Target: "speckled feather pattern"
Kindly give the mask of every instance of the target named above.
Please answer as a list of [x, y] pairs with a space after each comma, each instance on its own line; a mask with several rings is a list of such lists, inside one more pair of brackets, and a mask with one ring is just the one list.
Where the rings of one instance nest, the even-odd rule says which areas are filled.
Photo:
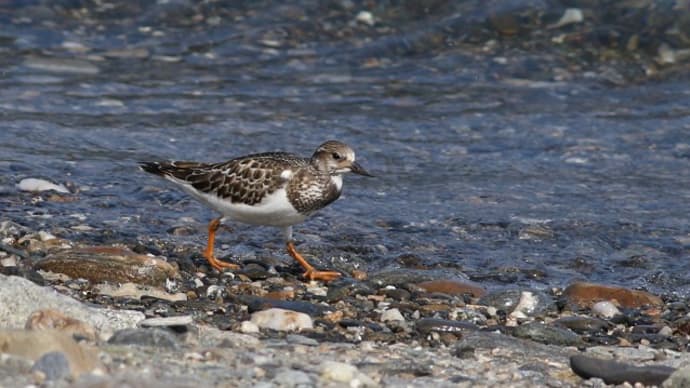
[[[280, 152], [272, 152], [249, 155], [219, 163], [204, 163], [180, 161], [143, 163], [142, 167], [145, 171], [162, 176], [168, 176], [189, 184], [200, 192], [213, 195], [231, 202], [254, 205], [262, 201], [265, 197], [282, 188], [286, 190], [288, 200], [297, 211], [303, 214], [309, 214], [326, 206], [340, 197], [340, 188], [333, 184], [329, 174], [320, 170], [313, 164], [311, 159], [303, 158], [293, 154]], [[285, 174], [286, 169], [291, 173]]]

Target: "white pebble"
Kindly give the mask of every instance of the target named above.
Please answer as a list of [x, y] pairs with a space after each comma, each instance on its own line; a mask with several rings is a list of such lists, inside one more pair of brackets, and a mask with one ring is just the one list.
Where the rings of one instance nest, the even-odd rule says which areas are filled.
[[17, 184], [17, 188], [22, 191], [39, 192], [52, 190], [61, 193], [69, 193], [69, 190], [65, 186], [60, 184], [58, 185], [43, 179], [33, 178], [24, 178]]
[[358, 22], [372, 26], [375, 24], [375, 20], [373, 15], [371, 12], [365, 11], [361, 11], [356, 15], [355, 20]]
[[384, 311], [381, 315], [381, 321], [383, 322], [394, 321], [405, 321], [405, 319], [401, 313], [397, 308], [392, 308], [394, 309], [389, 309]]
[[619, 309], [610, 301], [602, 301], [595, 303], [592, 307], [592, 313], [597, 316], [603, 318], [608, 319], [612, 318], [620, 313]]
[[240, 332], [241, 332], [245, 334], [254, 334], [259, 333], [260, 330], [258, 326], [254, 323], [250, 321], [243, 321], [240, 326]]
[[294, 311], [277, 308], [272, 308], [265, 310], [256, 312], [252, 314], [251, 321], [259, 327], [269, 329], [280, 331], [299, 331], [313, 328], [313, 322], [310, 316], [306, 314]]
[[50, 233], [45, 231], [39, 231], [38, 234], [40, 241], [44, 242], [50, 240], [56, 239], [56, 237]]
[[321, 378], [325, 380], [341, 383], [346, 383], [351, 387], [373, 387], [377, 385], [370, 377], [360, 372], [356, 366], [346, 363], [331, 361], [326, 361], [321, 364]]
[[580, 23], [584, 21], [584, 15], [581, 9], [575, 8], [569, 8], [565, 10], [565, 11], [560, 20], [553, 25], [549, 26], [549, 28], [558, 28], [567, 25], [575, 23]]
[[142, 327], [163, 327], [180, 326], [184, 326], [191, 325], [194, 321], [192, 315], [183, 315], [185, 316], [162, 317], [148, 318], [138, 323]]
[[339, 382], [343, 382], [347, 383], [354, 379], [358, 375], [358, 370], [356, 366], [350, 364], [332, 361], [326, 361], [321, 364], [321, 377], [328, 380]]

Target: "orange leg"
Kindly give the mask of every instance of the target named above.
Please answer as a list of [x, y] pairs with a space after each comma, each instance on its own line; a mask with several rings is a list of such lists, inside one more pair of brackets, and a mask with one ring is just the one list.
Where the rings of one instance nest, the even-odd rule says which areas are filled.
[[238, 265], [222, 261], [216, 258], [213, 253], [214, 251], [215, 234], [218, 229], [220, 225], [220, 217], [212, 220], [209, 224], [208, 228], [209, 234], [208, 240], [207, 247], [203, 254], [204, 256], [212, 267], [222, 272], [224, 268], [227, 268], [235, 270], [240, 268]]
[[303, 258], [295, 248], [292, 241], [287, 241], [287, 247], [288, 253], [306, 270], [303, 275], [306, 279], [311, 280], [321, 280], [327, 282], [334, 280], [342, 275], [338, 272], [332, 271], [318, 271]]

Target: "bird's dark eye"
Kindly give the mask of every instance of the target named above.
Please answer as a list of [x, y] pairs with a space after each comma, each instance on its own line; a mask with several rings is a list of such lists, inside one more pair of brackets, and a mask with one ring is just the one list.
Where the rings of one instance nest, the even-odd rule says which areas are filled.
[[341, 155], [339, 153], [335, 152], [333, 153], [332, 154], [333, 159], [338, 160], [342, 159]]

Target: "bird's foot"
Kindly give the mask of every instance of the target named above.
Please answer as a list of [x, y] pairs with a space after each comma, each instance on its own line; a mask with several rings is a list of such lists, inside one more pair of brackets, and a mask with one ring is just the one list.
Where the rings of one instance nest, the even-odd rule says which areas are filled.
[[210, 266], [221, 272], [223, 272], [225, 269], [236, 270], [240, 269], [240, 266], [236, 264], [230, 263], [220, 260], [213, 256], [206, 257], [207, 260]]
[[320, 280], [325, 282], [329, 282], [338, 278], [343, 275], [339, 272], [333, 271], [319, 271], [313, 268], [306, 271], [303, 275], [307, 280]]

